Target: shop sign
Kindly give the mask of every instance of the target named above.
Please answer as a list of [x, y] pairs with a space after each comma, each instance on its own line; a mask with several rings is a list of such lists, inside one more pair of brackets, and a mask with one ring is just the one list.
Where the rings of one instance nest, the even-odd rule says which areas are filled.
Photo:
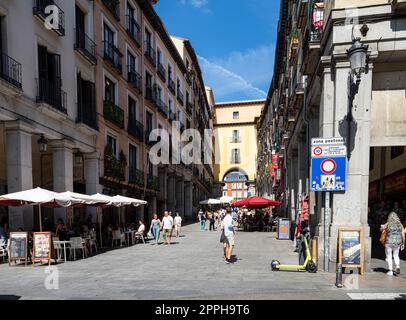
[[406, 188], [406, 172], [403, 173], [399, 175], [389, 177], [384, 180], [384, 187], [385, 193], [388, 192], [404, 191]]
[[10, 233], [9, 246], [9, 265], [11, 265], [11, 262], [14, 261], [20, 260], [25, 262], [25, 265], [27, 265], [28, 247], [28, 233], [26, 232], [12, 232]]
[[363, 274], [364, 268], [364, 254], [363, 233], [361, 228], [339, 228], [338, 237], [338, 247], [339, 262], [343, 268], [350, 267], [355, 268], [359, 268], [361, 272], [359, 273]]
[[33, 233], [33, 253], [32, 262], [35, 264], [36, 261], [42, 262], [47, 261], [50, 265], [51, 261], [52, 246], [51, 237], [51, 232], [36, 232], [38, 233]]

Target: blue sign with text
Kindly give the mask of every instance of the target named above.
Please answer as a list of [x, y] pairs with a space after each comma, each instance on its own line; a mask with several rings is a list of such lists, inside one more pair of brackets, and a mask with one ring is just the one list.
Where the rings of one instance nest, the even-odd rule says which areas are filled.
[[338, 157], [316, 157], [311, 159], [311, 190], [316, 192], [321, 191], [328, 191], [332, 192], [337, 191], [346, 191], [346, 168], [347, 160], [345, 156], [340, 156]]

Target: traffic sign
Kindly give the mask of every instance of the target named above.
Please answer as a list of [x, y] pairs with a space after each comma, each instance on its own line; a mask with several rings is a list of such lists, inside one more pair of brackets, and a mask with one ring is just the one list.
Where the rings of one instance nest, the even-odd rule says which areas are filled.
[[311, 154], [311, 191], [346, 191], [346, 182], [347, 148], [344, 144], [344, 139], [340, 137], [336, 138], [316, 138], [312, 139]]

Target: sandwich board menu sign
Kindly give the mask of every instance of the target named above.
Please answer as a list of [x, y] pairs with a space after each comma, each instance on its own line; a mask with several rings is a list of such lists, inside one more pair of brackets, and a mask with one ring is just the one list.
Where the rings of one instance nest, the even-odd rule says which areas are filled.
[[51, 255], [52, 251], [51, 234], [50, 232], [35, 232], [37, 233], [33, 233], [33, 254], [32, 261], [35, 266], [35, 262], [39, 261], [40, 262], [48, 261], [49, 266], [51, 263]]
[[340, 228], [338, 235], [339, 239], [338, 243], [339, 247], [339, 262], [342, 266], [344, 268], [348, 267], [353, 268], [360, 268], [360, 274], [362, 275], [364, 271], [364, 252], [363, 237], [363, 233], [361, 228]]
[[11, 232], [10, 234], [9, 245], [9, 265], [10, 267], [12, 261], [24, 261], [26, 266], [27, 264], [28, 252], [28, 233], [26, 232]]

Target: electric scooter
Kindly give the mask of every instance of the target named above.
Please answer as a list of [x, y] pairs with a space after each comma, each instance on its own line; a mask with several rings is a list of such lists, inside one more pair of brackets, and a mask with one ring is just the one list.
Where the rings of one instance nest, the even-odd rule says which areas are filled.
[[301, 236], [305, 244], [306, 256], [306, 258], [303, 265], [281, 265], [279, 261], [274, 259], [271, 263], [271, 265], [272, 271], [285, 270], [306, 271], [310, 272], [311, 273], [316, 273], [317, 271], [317, 266], [313, 260], [312, 259], [309, 247], [310, 229], [306, 228]]

